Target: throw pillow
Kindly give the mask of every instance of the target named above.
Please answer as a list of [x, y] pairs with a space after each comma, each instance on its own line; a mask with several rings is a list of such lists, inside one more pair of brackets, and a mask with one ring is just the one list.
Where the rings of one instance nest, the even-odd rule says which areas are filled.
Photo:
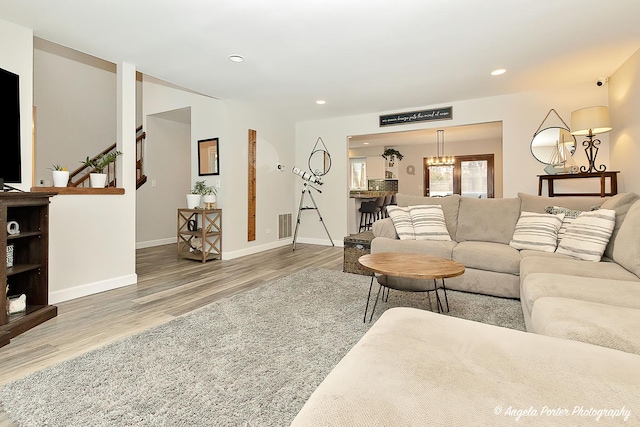
[[431, 240], [452, 241], [448, 232], [442, 207], [441, 205], [420, 205], [418, 206], [410, 206], [409, 211], [415, 234], [415, 240]]
[[400, 240], [415, 240], [415, 233], [408, 207], [390, 206], [387, 207], [387, 211], [394, 225], [397, 234]]
[[570, 209], [562, 207], [554, 206], [550, 206], [545, 209], [548, 214], [554, 214], [564, 213], [565, 215], [561, 226], [558, 232], [557, 242], [559, 243], [564, 235], [568, 227], [573, 221], [576, 217], [577, 218], [583, 211]]
[[529, 212], [522, 212], [519, 218], [514, 231], [513, 237], [509, 245], [516, 249], [526, 249], [547, 252], [555, 252], [557, 245], [557, 237], [558, 231], [562, 224], [564, 213], [554, 215]]
[[581, 213], [571, 224], [567, 229], [557, 248], [556, 252], [574, 257], [583, 260], [596, 262], [600, 261], [615, 226], [615, 211], [607, 209], [599, 209], [599, 210]]

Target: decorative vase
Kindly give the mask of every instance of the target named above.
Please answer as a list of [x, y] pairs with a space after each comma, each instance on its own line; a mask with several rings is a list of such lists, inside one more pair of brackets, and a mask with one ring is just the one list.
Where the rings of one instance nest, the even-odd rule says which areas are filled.
[[215, 209], [216, 207], [216, 201], [217, 199], [215, 194], [210, 194], [208, 195], [204, 195], [203, 198], [203, 202], [205, 206], [205, 209]]
[[90, 173], [90, 180], [91, 188], [103, 188], [106, 186], [107, 174], [101, 173]]
[[68, 185], [69, 175], [69, 171], [55, 170], [53, 170], [52, 173], [53, 183], [54, 187], [67, 187]]
[[187, 208], [190, 209], [194, 209], [199, 208], [201, 199], [201, 195], [199, 194], [187, 194]]

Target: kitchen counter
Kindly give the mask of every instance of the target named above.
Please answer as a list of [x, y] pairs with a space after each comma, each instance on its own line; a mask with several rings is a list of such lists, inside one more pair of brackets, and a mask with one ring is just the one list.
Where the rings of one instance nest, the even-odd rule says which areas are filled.
[[396, 194], [398, 192], [392, 191], [350, 191], [350, 198], [354, 198], [367, 199]]

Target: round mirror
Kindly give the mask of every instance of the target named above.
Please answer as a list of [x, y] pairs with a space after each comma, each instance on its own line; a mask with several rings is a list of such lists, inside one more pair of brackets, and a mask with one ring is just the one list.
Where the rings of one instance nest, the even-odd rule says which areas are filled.
[[308, 162], [309, 169], [314, 175], [319, 176], [323, 176], [328, 173], [331, 167], [331, 158], [329, 152], [323, 149], [319, 149], [313, 151], [310, 156]]
[[531, 151], [534, 157], [543, 164], [556, 164], [562, 162], [567, 153], [572, 156], [576, 148], [576, 142], [575, 138], [568, 129], [557, 127], [551, 127], [536, 133], [531, 143]]

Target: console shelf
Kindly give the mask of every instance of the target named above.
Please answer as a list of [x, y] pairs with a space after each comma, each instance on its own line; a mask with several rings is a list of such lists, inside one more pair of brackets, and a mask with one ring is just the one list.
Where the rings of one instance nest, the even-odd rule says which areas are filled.
[[[56, 193], [33, 193], [12, 192], [8, 193], [0, 193], [0, 347], [9, 343], [10, 339], [56, 316], [58, 308], [48, 304], [48, 218], [49, 198]], [[12, 296], [26, 294], [26, 311], [12, 314], [7, 313], [7, 295]], [[19, 233], [9, 235], [6, 230], [9, 221], [16, 221], [19, 226]], [[13, 251], [13, 265], [9, 267], [7, 261], [7, 250], [9, 246]]]

